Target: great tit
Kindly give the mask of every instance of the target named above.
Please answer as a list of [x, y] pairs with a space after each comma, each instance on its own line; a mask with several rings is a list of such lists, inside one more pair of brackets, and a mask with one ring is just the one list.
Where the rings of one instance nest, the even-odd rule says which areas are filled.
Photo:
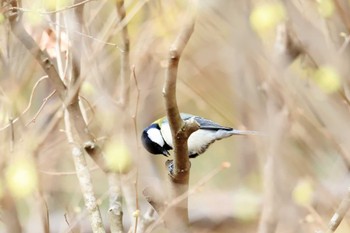
[[[261, 133], [254, 131], [247, 131], [237, 130], [230, 127], [226, 127], [207, 119], [189, 114], [181, 113], [180, 115], [183, 120], [186, 121], [192, 118], [199, 124], [199, 129], [190, 135], [188, 139], [188, 150], [190, 158], [194, 158], [201, 154], [205, 152], [210, 145], [217, 140], [229, 137], [233, 135], [256, 135]], [[169, 156], [169, 150], [173, 149], [173, 145], [171, 132], [170, 128], [169, 123], [166, 117], [164, 117], [157, 120], [143, 130], [141, 138], [143, 145], [147, 151], [153, 154], [161, 154], [165, 156]]]

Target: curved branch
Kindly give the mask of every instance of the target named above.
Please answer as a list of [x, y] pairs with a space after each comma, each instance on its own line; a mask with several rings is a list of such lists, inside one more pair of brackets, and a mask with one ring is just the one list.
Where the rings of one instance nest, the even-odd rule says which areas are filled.
[[[188, 187], [190, 171], [190, 164], [188, 152], [187, 140], [191, 133], [192, 133], [199, 128], [197, 123], [193, 120], [185, 123], [181, 118], [177, 104], [176, 95], [176, 86], [178, 66], [181, 55], [191, 36], [194, 30], [195, 20], [195, 12], [191, 3], [185, 23], [173, 44], [171, 45], [168, 60], [168, 66], [166, 72], [166, 78], [163, 90], [167, 115], [172, 135], [172, 139], [174, 147], [174, 154], [173, 169], [169, 172], [171, 189], [170, 192], [170, 201], [175, 199], [182, 195], [188, 191]], [[188, 198], [186, 197], [180, 202], [173, 206], [166, 215], [165, 219], [165, 223], [171, 232], [189, 232], [188, 225]]]
[[177, 178], [182, 179], [180, 176], [184, 175], [183, 179], [185, 180], [188, 174], [183, 174], [183, 171], [188, 171], [190, 167], [187, 144], [187, 140], [190, 134], [188, 133], [190, 128], [193, 126], [193, 122], [188, 124], [187, 124], [181, 119], [179, 111], [177, 104], [176, 95], [176, 86], [178, 66], [181, 55], [191, 36], [194, 30], [195, 21], [195, 17], [194, 12], [191, 7], [188, 14], [186, 22], [175, 41], [170, 48], [168, 62], [168, 66], [166, 72], [166, 79], [163, 90], [163, 94], [165, 101], [166, 110], [167, 116], [171, 130], [174, 147], [174, 164], [173, 177]]

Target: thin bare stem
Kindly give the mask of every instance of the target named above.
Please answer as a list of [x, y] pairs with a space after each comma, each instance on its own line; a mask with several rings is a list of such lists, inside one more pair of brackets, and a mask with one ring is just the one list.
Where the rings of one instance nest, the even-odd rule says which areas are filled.
[[350, 208], [350, 188], [348, 188], [346, 195], [340, 204], [338, 208], [331, 219], [329, 223], [329, 227], [327, 231], [327, 233], [331, 233], [335, 232], [338, 227], [343, 219]]
[[74, 159], [75, 168], [77, 172], [77, 175], [80, 185], [84, 199], [85, 205], [90, 215], [91, 225], [93, 233], [104, 233], [105, 231], [103, 227], [102, 219], [94, 192], [90, 172], [87, 165], [84, 154], [84, 150], [76, 142], [78, 139], [73, 135], [72, 131], [72, 127], [71, 123], [71, 118], [68, 111], [66, 111], [65, 118], [65, 123], [67, 138], [71, 146], [73, 161]]
[[12, 7], [8, 10], [18, 10], [24, 12], [32, 12], [42, 14], [53, 14], [69, 10], [79, 7], [85, 4], [97, 0], [85, 0], [80, 2], [79, 2], [63, 8], [57, 10], [47, 11], [34, 10], [22, 8], [20, 7]]
[[108, 214], [109, 218], [110, 226], [111, 233], [122, 233], [123, 231], [123, 223], [122, 218], [123, 220], [122, 200], [122, 196], [120, 187], [120, 183], [119, 174], [114, 173], [110, 173], [108, 177], [109, 179], [109, 210]]
[[[77, 172], [76, 171], [66, 172], [57, 172], [51, 171], [39, 170], [39, 172], [46, 175], [55, 176], [64, 176], [77, 175]], [[91, 168], [90, 167], [89, 171], [92, 172], [99, 170], [99, 167], [97, 166], [95, 166]]]
[[[127, 25], [124, 25], [121, 30], [121, 37], [120, 35], [121, 41], [121, 55], [120, 62], [121, 67], [120, 72], [121, 88], [120, 95], [122, 108], [124, 108], [129, 105], [129, 100], [130, 100], [129, 96], [130, 88], [130, 60], [129, 55], [130, 45], [129, 38], [128, 29]], [[116, 7], [118, 20], [119, 22], [123, 21], [126, 16], [126, 12], [124, 6], [124, 0], [117, 0], [116, 3]]]
[[[45, 77], [41, 77], [34, 85], [31, 92], [30, 96], [29, 101], [26, 108], [22, 112], [19, 116], [13, 119], [12, 120], [12, 124], [16, 123], [20, 118], [22, 116], [26, 113], [27, 113], [30, 108], [32, 104], [32, 100], [35, 92], [39, 84], [44, 80], [48, 78], [47, 76], [43, 76]], [[10, 123], [0, 128], [0, 131], [7, 129], [9, 126], [10, 128]], [[49, 98], [47, 96], [44, 100], [45, 103], [45, 99]], [[38, 115], [40, 111], [37, 111], [39, 112], [35, 115]], [[51, 93], [50, 96], [51, 98]], [[29, 124], [28, 122], [27, 124]]]
[[48, 96], [44, 98], [42, 103], [37, 112], [34, 116], [25, 126], [27, 126], [32, 123], [35, 123], [36, 120], [39, 115], [45, 106], [48, 101], [56, 92], [55, 90], [51, 92]]

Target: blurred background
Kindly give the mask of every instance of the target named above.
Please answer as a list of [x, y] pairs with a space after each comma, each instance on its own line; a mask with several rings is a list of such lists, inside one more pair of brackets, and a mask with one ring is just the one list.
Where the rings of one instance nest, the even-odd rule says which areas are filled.
[[[326, 231], [328, 223], [342, 199], [348, 195], [350, 161], [349, 60], [350, 1], [344, 0], [274, 0], [201, 0], [196, 3], [196, 20], [194, 32], [182, 55], [179, 65], [177, 84], [177, 100], [180, 111], [202, 116], [226, 126], [263, 132], [264, 136], [236, 136], [215, 143], [202, 155], [191, 161], [190, 187], [197, 187], [189, 198], [189, 214], [193, 232], [276, 232], [281, 233]], [[166, 114], [162, 92], [169, 49], [183, 25], [189, 2], [182, 0], [128, 0], [124, 2], [126, 17], [120, 21], [115, 1], [84, 1], [83, 32], [76, 31], [77, 22], [73, 16], [73, 1], [27, 1], [23, 0], [21, 9], [25, 29], [40, 47], [48, 52], [65, 83], [69, 83], [72, 68], [71, 59], [74, 49], [81, 47], [81, 74], [80, 103], [89, 128], [106, 155], [111, 155], [120, 173], [120, 185], [123, 196], [124, 225], [127, 233], [135, 218], [136, 201], [142, 216], [150, 207], [141, 191], [149, 187], [159, 192], [165, 192], [168, 180], [164, 157], [151, 155], [140, 145], [140, 135], [144, 127]], [[48, 212], [51, 232], [91, 232], [90, 225], [76, 173], [61, 111], [62, 103], [41, 67], [11, 31], [7, 20], [6, 1], [2, 1], [0, 16], [0, 141], [0, 232], [9, 232], [9, 221], [17, 219], [22, 232], [43, 232], [43, 209]], [[104, 224], [108, 230], [108, 183], [105, 173], [87, 156], [95, 194], [98, 199]], [[124, 53], [129, 53], [130, 75], [125, 83], [120, 76]], [[124, 49], [122, 32], [123, 26], [127, 26], [131, 52]], [[350, 232], [349, 218], [344, 218], [336, 232]], [[120, 105], [124, 88], [130, 89], [128, 106]], [[153, 228], [150, 232], [168, 232], [161, 224]], [[79, 40], [81, 45], [72, 44], [73, 38]], [[229, 162], [230, 168], [220, 168]]]

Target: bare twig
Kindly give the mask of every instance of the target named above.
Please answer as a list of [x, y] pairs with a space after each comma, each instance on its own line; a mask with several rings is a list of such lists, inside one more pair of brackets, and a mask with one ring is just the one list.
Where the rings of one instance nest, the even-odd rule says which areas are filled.
[[36, 123], [35, 122], [40, 113], [43, 109], [48, 101], [56, 92], [55, 90], [51, 92], [48, 96], [44, 98], [42, 103], [37, 112], [34, 116], [25, 126], [27, 126], [32, 123]]
[[53, 84], [58, 93], [60, 98], [64, 100], [66, 93], [66, 87], [63, 82], [60, 78], [49, 56], [46, 51], [41, 50], [37, 44], [33, 39], [27, 32], [24, 27], [21, 21], [22, 16], [20, 12], [16, 9], [18, 6], [18, 1], [9, 1], [9, 3], [12, 8], [8, 12], [8, 16], [12, 31], [16, 36], [23, 44], [27, 49], [36, 59], [46, 73]]
[[[64, 176], [77, 175], [77, 172], [76, 171], [68, 172], [57, 172], [51, 171], [39, 170], [39, 172], [46, 175], [55, 176]], [[99, 170], [99, 167], [98, 166], [93, 166], [95, 167], [89, 168], [90, 173], [91, 172]]]
[[42, 14], [53, 14], [69, 10], [76, 8], [85, 4], [97, 0], [86, 0], [79, 2], [63, 8], [55, 10], [49, 11], [45, 11], [35, 10], [27, 9], [19, 7], [12, 7], [8, 10], [18, 10], [24, 12], [32, 12]]
[[[264, 192], [264, 197], [263, 208], [259, 224], [258, 233], [275, 233], [279, 219], [279, 213], [281, 201], [281, 193], [279, 193], [280, 187], [281, 186], [278, 173], [280, 168], [279, 158], [281, 153], [281, 145], [283, 145], [285, 132], [289, 126], [288, 121], [288, 110], [285, 98], [279, 91], [275, 91], [267, 93], [267, 115], [270, 127], [270, 132], [267, 134], [271, 135], [267, 143], [267, 152], [264, 170], [263, 169]], [[292, 30], [286, 26], [289, 26], [285, 23], [277, 27], [277, 36], [275, 44], [275, 61], [276, 67], [283, 69], [289, 65], [302, 52], [302, 48], [298, 42], [297, 38], [293, 36]], [[267, 81], [268, 88], [274, 89], [279, 88], [279, 83], [271, 77]]]
[[[191, 3], [185, 23], [173, 44], [171, 45], [168, 60], [168, 66], [166, 72], [166, 78], [163, 91], [167, 116], [171, 130], [174, 147], [174, 160], [173, 162], [174, 168], [170, 176], [171, 182], [171, 199], [175, 199], [188, 191], [188, 186], [190, 170], [190, 164], [188, 154], [187, 140], [191, 133], [197, 130], [199, 127], [195, 121], [187, 124], [181, 119], [176, 98], [176, 86], [178, 66], [181, 55], [191, 36], [194, 30], [195, 16], [194, 6]], [[188, 218], [187, 197], [182, 202], [175, 206], [170, 212], [172, 216], [168, 218], [165, 218], [166, 226], [173, 232], [188, 232]]]
[[80, 185], [84, 199], [85, 205], [90, 215], [92, 231], [94, 232], [103, 233], [105, 232], [103, 225], [102, 220], [96, 198], [93, 189], [91, 177], [90, 172], [87, 166], [84, 154], [84, 150], [80, 146], [75, 143], [78, 139], [74, 137], [72, 132], [71, 119], [68, 111], [66, 111], [65, 118], [65, 123], [67, 138], [71, 145], [72, 155], [77, 173], [77, 175]]
[[10, 152], [14, 152], [13, 151], [15, 140], [15, 134], [14, 130], [13, 119], [9, 119], [9, 122], [11, 131], [10, 146]]
[[123, 217], [122, 202], [122, 196], [120, 186], [119, 174], [111, 173], [110, 173], [108, 177], [109, 179], [109, 210], [108, 214], [109, 218], [110, 226], [111, 233], [122, 233], [123, 231], [123, 223], [122, 221]]
[[[26, 108], [24, 109], [20, 115], [21, 116], [15, 117], [17, 118], [12, 119], [12, 124], [16, 123], [19, 119], [22, 116], [26, 113], [27, 113], [30, 108], [32, 104], [32, 100], [35, 92], [39, 84], [44, 80], [48, 78], [47, 76], [43, 76], [45, 77], [41, 77], [34, 85], [31, 92], [30, 96], [29, 101]], [[10, 128], [10, 123], [0, 128], [0, 131], [7, 129], [9, 126]], [[48, 100], [53, 95], [52, 93], [42, 101], [46, 103]], [[44, 103], [43, 104], [39, 109], [39, 110], [35, 116], [34, 118], [38, 117], [36, 116], [39, 114], [43, 107]], [[27, 126], [30, 122], [25, 125]]]
[[346, 195], [340, 204], [338, 208], [334, 214], [329, 223], [329, 227], [328, 228], [327, 233], [331, 233], [335, 232], [338, 227], [343, 219], [350, 208], [350, 188], [348, 188]]
[[[78, 99], [78, 96], [81, 80], [76, 79], [71, 83], [69, 92], [67, 95], [66, 87], [59, 75], [46, 51], [41, 50], [31, 36], [26, 31], [21, 22], [21, 13], [15, 9], [19, 6], [17, 1], [10, 1], [10, 4], [12, 11], [8, 11], [8, 16], [11, 26], [12, 31], [37, 60], [52, 82], [60, 98], [67, 107], [68, 110], [75, 123], [73, 125], [77, 132], [81, 141], [83, 141], [85, 151], [89, 154], [89, 155], [104, 171], [108, 171], [100, 148], [95, 142], [93, 135], [90, 132], [85, 122], [81, 112]], [[75, 73], [74, 78], [81, 74]]]
[[[120, 62], [121, 68], [120, 73], [121, 85], [121, 89], [120, 94], [121, 100], [120, 100], [122, 108], [124, 108], [129, 105], [129, 100], [130, 100], [129, 96], [130, 88], [130, 62], [129, 53], [130, 45], [129, 38], [128, 29], [127, 25], [124, 25], [121, 30], [121, 55]], [[116, 7], [118, 19], [119, 23], [120, 22], [124, 20], [126, 16], [126, 12], [124, 6], [124, 0], [117, 0], [116, 3]]]

